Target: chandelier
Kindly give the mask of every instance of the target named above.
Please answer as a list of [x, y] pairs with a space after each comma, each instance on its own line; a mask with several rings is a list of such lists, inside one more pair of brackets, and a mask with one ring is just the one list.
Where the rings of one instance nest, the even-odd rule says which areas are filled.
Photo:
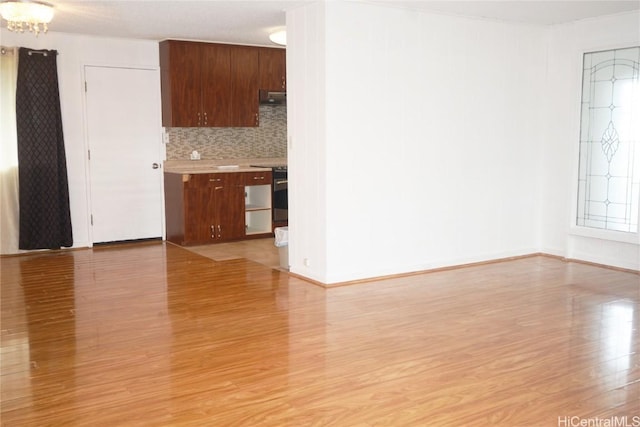
[[8, 31], [23, 32], [27, 30], [34, 33], [36, 36], [41, 32], [47, 33], [48, 29], [48, 23], [53, 19], [53, 5], [44, 2], [25, 0], [9, 0], [0, 2], [0, 14], [7, 22]]

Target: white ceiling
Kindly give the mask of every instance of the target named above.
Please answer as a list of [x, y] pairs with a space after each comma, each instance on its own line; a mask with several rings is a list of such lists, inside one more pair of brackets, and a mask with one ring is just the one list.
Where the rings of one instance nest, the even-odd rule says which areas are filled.
[[[285, 26], [285, 11], [316, 0], [202, 0], [198, 1], [184, 0], [161, 1], [155, 0], [126, 1], [72, 0], [48, 0], [56, 7], [56, 14], [50, 26], [51, 31], [116, 37], [159, 40], [168, 38], [200, 40], [256, 45], [273, 45], [268, 39], [268, 33]], [[570, 0], [566, 1], [518, 0], [489, 1], [425, 0], [412, 1], [398, 0], [353, 0], [363, 2], [441, 13], [542, 25], [550, 25], [640, 9], [640, 0]], [[7, 26], [3, 19], [2, 26]]]
[[509, 0], [495, 1], [473, 0], [433, 0], [413, 1], [403, 0], [375, 1], [370, 3], [378, 3], [399, 5], [408, 8], [458, 15], [540, 25], [549, 25], [565, 23], [584, 19], [636, 10], [640, 10], [640, 0], [550, 0]]

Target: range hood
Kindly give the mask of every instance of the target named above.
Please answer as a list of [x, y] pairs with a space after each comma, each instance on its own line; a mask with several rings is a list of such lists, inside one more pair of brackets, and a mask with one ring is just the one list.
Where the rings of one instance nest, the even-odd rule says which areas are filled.
[[259, 100], [261, 105], [286, 105], [286, 92], [259, 90]]

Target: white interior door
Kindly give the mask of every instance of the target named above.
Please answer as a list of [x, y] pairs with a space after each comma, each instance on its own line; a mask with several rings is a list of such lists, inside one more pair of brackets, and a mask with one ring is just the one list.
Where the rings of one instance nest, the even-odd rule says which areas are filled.
[[86, 92], [86, 109], [89, 156], [90, 192], [93, 243], [162, 237], [163, 224], [161, 151], [162, 147], [159, 70], [89, 66], [85, 66]]

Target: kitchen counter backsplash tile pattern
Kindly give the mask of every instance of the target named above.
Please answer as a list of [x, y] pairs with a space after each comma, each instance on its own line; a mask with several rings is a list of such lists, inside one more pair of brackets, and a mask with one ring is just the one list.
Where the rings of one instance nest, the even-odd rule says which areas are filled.
[[260, 122], [259, 127], [238, 128], [167, 128], [168, 142], [166, 146], [166, 160], [188, 160], [191, 153], [195, 150], [199, 152], [202, 160], [210, 159], [283, 157], [287, 157], [287, 113], [286, 106], [259, 106]]

